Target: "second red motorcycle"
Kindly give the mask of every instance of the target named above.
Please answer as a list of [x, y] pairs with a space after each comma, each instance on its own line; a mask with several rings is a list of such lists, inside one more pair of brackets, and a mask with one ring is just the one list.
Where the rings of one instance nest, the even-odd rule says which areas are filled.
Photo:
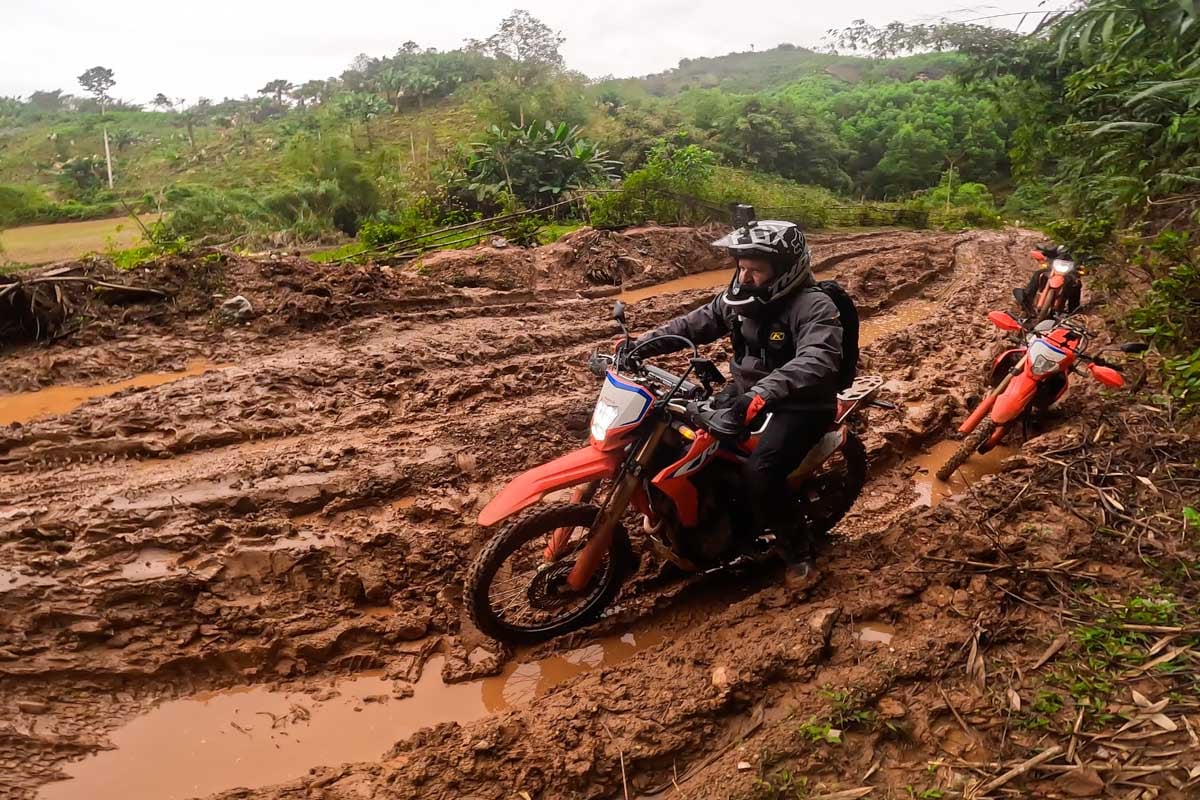
[[[945, 481], [975, 452], [984, 453], [996, 446], [1016, 422], [1027, 418], [1033, 412], [1042, 412], [1058, 401], [1067, 390], [1070, 376], [1079, 363], [1085, 363], [1093, 378], [1108, 386], [1119, 387], [1125, 383], [1118, 367], [1099, 356], [1089, 357], [1084, 352], [1091, 336], [1076, 315], [1044, 320], [1030, 328], [1002, 310], [988, 313], [989, 320], [1001, 330], [1022, 335], [1024, 344], [1001, 353], [993, 362], [990, 390], [958, 430], [967, 436], [958, 449], [937, 472], [937, 479]], [[1107, 349], [1131, 353], [1143, 352], [1147, 346], [1140, 342]]]

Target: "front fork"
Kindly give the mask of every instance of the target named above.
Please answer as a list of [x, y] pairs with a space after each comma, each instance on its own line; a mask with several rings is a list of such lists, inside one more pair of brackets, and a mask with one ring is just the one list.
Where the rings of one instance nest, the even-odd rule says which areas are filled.
[[613, 533], [640, 484], [642, 473], [649, 465], [670, 421], [664, 416], [626, 462], [588, 535], [585, 543], [567, 580], [567, 584], [573, 591], [580, 592], [587, 586], [612, 544]]
[[968, 434], [975, 429], [978, 425], [991, 411], [997, 399], [1008, 387], [1015, 376], [1020, 374], [1023, 370], [1027, 359], [1027, 355], [1022, 357], [999, 384], [989, 392], [975, 409], [959, 428], [959, 433]]

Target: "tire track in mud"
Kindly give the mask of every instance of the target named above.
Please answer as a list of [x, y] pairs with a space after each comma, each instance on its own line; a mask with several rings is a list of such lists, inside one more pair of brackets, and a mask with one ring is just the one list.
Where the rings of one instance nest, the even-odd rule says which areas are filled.
[[[0, 492], [13, 501], [0, 518], [0, 616], [14, 633], [0, 640], [0, 709], [47, 702], [49, 729], [0, 731], [15, 752], [13, 797], [29, 797], [61, 760], [92, 751], [123, 719], [166, 699], [239, 683], [299, 682], [388, 663], [388, 655], [406, 641], [446, 635], [456, 675], [485, 671], [466, 658], [475, 644], [459, 637], [457, 582], [482, 533], [463, 523], [507, 477], [584, 441], [595, 384], [584, 365], [586, 353], [614, 336], [607, 300], [571, 297], [522, 306], [514, 303], [396, 312], [277, 342], [239, 343], [237, 364], [200, 378], [101, 400], [58, 418], [33, 423], [0, 438]], [[963, 343], [991, 340], [981, 320], [989, 302], [1001, 304], [1020, 252], [1013, 234], [921, 235], [888, 232], [813, 241], [837, 258], [837, 274], [870, 314], [902, 314], [907, 304], [934, 304], [939, 314], [883, 336], [865, 348], [863, 372], [883, 374], [903, 408], [897, 419], [875, 416], [868, 441], [874, 474], [850, 535], [872, 536], [892, 521], [878, 511], [911, 485], [895, 458], [943, 432], [972, 389], [981, 356]], [[668, 720], [661, 735], [639, 727], [619, 734], [659, 742], [647, 762], [700, 758], [755, 687], [808, 675], [825, 649], [809, 639], [795, 656], [771, 638], [761, 617], [793, 613], [770, 587], [710, 618], [691, 620], [671, 632], [723, 641], [714, 654], [732, 653], [743, 634], [753, 645], [732, 662], [738, 678], [720, 702], [702, 702], [687, 713], [649, 707], [644, 717]], [[612, 747], [606, 735], [592, 741], [587, 762], [548, 764], [514, 740], [506, 724], [550, 734], [552, 721], [600, 735], [582, 717], [542, 719], [540, 707], [476, 724], [506, 764], [529, 760], [526, 770], [565, 768], [573, 782], [558, 789], [586, 796], [614, 785], [612, 768], [595, 757]], [[696, 643], [683, 641], [642, 651], [614, 670], [620, 683], [665, 699], [660, 665], [695, 658]], [[417, 751], [433, 748], [431, 759], [456, 758], [458, 733], [419, 734], [389, 759], [388, 774], [412, 777]], [[630, 320], [642, 330], [707, 300], [711, 291], [650, 298], [631, 309]], [[553, 692], [553, 708], [596, 703], [598, 676], [584, 676]], [[678, 599], [649, 597], [599, 628], [615, 629], [655, 607], [683, 605], [704, 594], [686, 589]], [[682, 670], [676, 689], [701, 697], [705, 674]], [[869, 548], [855, 544], [832, 558], [857, 563]], [[858, 618], [881, 613], [867, 604], [850, 609]], [[362, 613], [369, 607], [392, 609], [383, 617]], [[481, 772], [471, 785], [489, 797]], [[579, 641], [544, 647], [544, 655]], [[933, 377], [918, 367], [937, 362]], [[757, 652], [765, 667], [746, 661]]]

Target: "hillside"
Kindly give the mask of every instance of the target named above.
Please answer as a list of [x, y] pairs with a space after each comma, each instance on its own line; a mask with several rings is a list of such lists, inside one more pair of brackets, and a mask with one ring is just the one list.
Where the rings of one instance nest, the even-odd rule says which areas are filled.
[[[280, 181], [287, 143], [300, 133], [350, 137], [359, 153], [377, 158], [421, 162], [444, 155], [445, 151], [482, 127], [468, 104], [449, 99], [426, 107], [381, 116], [369, 122], [369, 139], [365, 126], [326, 116], [294, 113], [258, 122], [250, 120], [234, 125], [220, 119], [202, 118], [193, 123], [190, 135], [182, 114], [147, 111], [118, 111], [109, 113], [109, 134], [117, 183], [126, 196], [159, 192], [176, 183], [200, 184], [214, 187], [251, 189]], [[63, 112], [23, 126], [0, 129], [0, 184], [33, 185], [58, 194], [71, 164], [83, 159], [103, 160], [102, 124], [99, 115]]]
[[955, 53], [934, 53], [887, 59], [879, 59], [821, 53], [805, 48], [784, 44], [770, 50], [739, 52], [711, 58], [683, 59], [676, 68], [637, 79], [652, 95], [667, 97], [692, 88], [719, 88], [728, 92], [748, 93], [777, 88], [813, 75], [829, 75], [848, 83], [870, 80], [887, 80], [908, 81], [923, 76], [934, 79], [945, 77], [963, 60]]
[[[284, 157], [288, 142], [300, 134], [349, 136], [360, 156], [385, 164], [428, 163], [443, 157], [457, 145], [469, 142], [495, 119], [497, 110], [536, 116], [545, 99], [512, 97], [511, 87], [481, 105], [479, 96], [485, 79], [456, 84], [453, 92], [420, 106], [378, 111], [368, 122], [350, 120], [332, 103], [271, 107], [266, 98], [227, 101], [204, 112], [111, 110], [103, 122], [96, 112], [57, 110], [6, 118], [0, 108], [0, 184], [38, 187], [59, 200], [81, 199], [104, 182], [102, 128], [107, 121], [119, 194], [128, 200], [158, 194], [175, 184], [194, 184], [226, 189], [255, 189], [285, 179]], [[735, 53], [713, 58], [684, 59], [677, 68], [641, 78], [603, 81], [591, 87], [567, 79], [554, 85], [552, 103], [562, 117], [576, 124], [613, 131], [602, 110], [604, 98], [615, 93], [625, 101], [636, 100], [669, 118], [677, 95], [690, 89], [716, 89], [737, 95], [780, 90], [807, 77], [826, 76], [846, 86], [873, 81], [891, 82], [944, 77], [958, 60], [953, 54], [933, 54], [890, 59], [874, 59], [835, 55], [784, 45], [768, 51]], [[619, 151], [621, 130], [600, 144]], [[670, 118], [655, 120], [655, 135], [671, 129]], [[66, 217], [87, 217], [84, 211]]]
[[[988, 187], [1011, 187], [1008, 157], [1011, 122], [992, 96], [944, 78], [959, 58], [941, 53], [890, 59], [838, 56], [786, 45], [764, 52], [685, 60], [676, 69], [643, 78], [592, 82], [568, 70], [547, 27], [524, 12], [515, 12], [492, 38], [446, 53], [405, 42], [392, 56], [358, 58], [341, 75], [296, 85], [281, 77], [268, 81], [254, 97], [180, 106], [161, 94], [147, 111], [120, 101], [117, 78], [101, 66], [111, 96], [85, 98], [57, 91], [36, 92], [27, 99], [0, 98], [0, 227], [119, 215], [126, 208], [165, 215], [156, 245], [235, 240], [247, 246], [343, 242], [348, 235], [367, 248], [520, 208], [542, 208], [579, 189], [609, 188], [622, 179], [630, 194], [601, 217], [613, 225], [648, 212], [637, 193], [671, 191], [719, 204], [768, 196], [800, 218], [816, 221], [814, 196], [915, 203], [944, 183], [941, 206], [970, 205], [972, 225], [999, 221]], [[114, 185], [109, 188], [102, 136], [106, 128], [112, 147]], [[654, 208], [651, 218], [684, 221], [675, 209]], [[713, 168], [736, 171], [737, 181], [721, 183]]]

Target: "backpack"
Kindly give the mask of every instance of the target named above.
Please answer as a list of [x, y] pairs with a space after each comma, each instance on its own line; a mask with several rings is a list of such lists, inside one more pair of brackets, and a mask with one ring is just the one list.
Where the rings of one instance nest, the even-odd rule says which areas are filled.
[[843, 287], [834, 280], [823, 280], [816, 283], [814, 290], [823, 292], [831, 299], [837, 308], [843, 333], [842, 338], [842, 355], [838, 378], [838, 389], [843, 390], [852, 385], [856, 377], [859, 357], [859, 343], [860, 319], [853, 300]]

